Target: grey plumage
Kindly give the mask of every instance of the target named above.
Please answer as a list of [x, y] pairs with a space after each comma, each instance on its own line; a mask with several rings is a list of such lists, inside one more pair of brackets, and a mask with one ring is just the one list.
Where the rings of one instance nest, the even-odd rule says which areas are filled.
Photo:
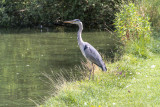
[[102, 58], [98, 52], [93, 46], [86, 42], [85, 41], [85, 46], [84, 51], [87, 59], [91, 61], [93, 63], [100, 67], [103, 71], [107, 71], [107, 69], [104, 62], [103, 62]]
[[[98, 66], [104, 71], [108, 71], [107, 70], [105, 63], [103, 61], [101, 56], [98, 52], [93, 46], [88, 43], [83, 41], [81, 36], [83, 28], [83, 26], [82, 22], [78, 19], [73, 19], [75, 20], [68, 21], [64, 21], [64, 23], [67, 23], [76, 24], [80, 27], [79, 28], [77, 35], [78, 44], [82, 53], [86, 59], [87, 59]], [[94, 70], [93, 68], [93, 72], [94, 74]], [[91, 72], [90, 70], [90, 74], [91, 76]]]

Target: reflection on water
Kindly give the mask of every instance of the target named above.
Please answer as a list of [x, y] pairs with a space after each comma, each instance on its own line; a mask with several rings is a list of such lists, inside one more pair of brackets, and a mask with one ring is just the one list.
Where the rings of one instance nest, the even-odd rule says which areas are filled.
[[[0, 107], [29, 107], [35, 104], [28, 99], [33, 99], [43, 97], [48, 95], [49, 87], [44, 82], [45, 78], [42, 73], [50, 73], [52, 69], [55, 73], [59, 72], [62, 68], [68, 69], [73, 67], [75, 65], [80, 65], [80, 60], [84, 59], [79, 49], [77, 42], [76, 32], [64, 33], [56, 33], [52, 32], [48, 33], [41, 33], [35, 32], [29, 33], [20, 33], [0, 34]], [[87, 32], [82, 35], [84, 40], [90, 43], [97, 49], [101, 52], [109, 56], [109, 50], [114, 48], [113, 39], [105, 32]]]

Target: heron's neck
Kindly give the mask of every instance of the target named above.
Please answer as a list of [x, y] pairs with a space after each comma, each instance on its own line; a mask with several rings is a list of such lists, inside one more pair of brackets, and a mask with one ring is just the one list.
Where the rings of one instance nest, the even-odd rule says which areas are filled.
[[77, 36], [77, 39], [79, 44], [83, 43], [82, 37], [81, 36], [83, 28], [83, 24], [81, 23], [77, 25], [79, 26], [79, 28]]

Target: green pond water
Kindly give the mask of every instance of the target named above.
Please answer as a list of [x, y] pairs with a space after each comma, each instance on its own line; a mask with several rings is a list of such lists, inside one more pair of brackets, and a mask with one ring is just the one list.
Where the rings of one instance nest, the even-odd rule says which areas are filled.
[[[81, 53], [77, 43], [77, 35], [76, 37], [77, 32], [46, 32], [42, 33], [42, 32], [35, 31], [15, 32], [13, 31], [9, 33], [0, 33], [0, 107], [31, 107], [36, 105], [29, 99], [37, 100], [41, 101], [45, 96], [49, 96], [50, 86], [46, 84], [47, 80], [43, 73], [51, 74], [51, 70], [53, 73], [57, 73], [64, 69], [71, 69], [76, 65], [80, 65], [81, 60], [85, 60]], [[108, 57], [108, 56], [112, 56], [112, 52], [115, 48], [116, 41], [113, 39], [114, 37], [109, 35], [107, 32], [84, 32], [82, 35], [84, 41], [86, 41], [93, 45], [98, 51], [104, 54]], [[74, 73], [74, 69], [72, 72]]]

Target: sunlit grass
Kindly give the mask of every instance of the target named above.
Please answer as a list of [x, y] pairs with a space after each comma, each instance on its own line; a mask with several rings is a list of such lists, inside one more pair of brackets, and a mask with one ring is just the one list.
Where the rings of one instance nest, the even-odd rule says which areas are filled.
[[85, 80], [84, 80], [72, 82], [66, 82], [59, 87], [59, 92], [53, 97], [45, 101], [44, 105], [40, 105], [40, 107], [92, 107], [101, 107], [114, 106], [112, 105], [119, 106], [156, 106], [160, 105], [160, 79], [159, 81], [160, 73], [159, 75], [160, 63], [159, 64], [160, 57], [157, 55], [153, 55], [152, 58], [148, 59], [138, 58], [132, 55], [124, 55], [121, 59], [121, 60], [114, 63], [106, 63], [106, 64], [108, 68], [108, 72], [106, 73], [102, 72], [98, 69], [96, 69], [96, 72], [95, 79], [89, 81], [87, 77]]

